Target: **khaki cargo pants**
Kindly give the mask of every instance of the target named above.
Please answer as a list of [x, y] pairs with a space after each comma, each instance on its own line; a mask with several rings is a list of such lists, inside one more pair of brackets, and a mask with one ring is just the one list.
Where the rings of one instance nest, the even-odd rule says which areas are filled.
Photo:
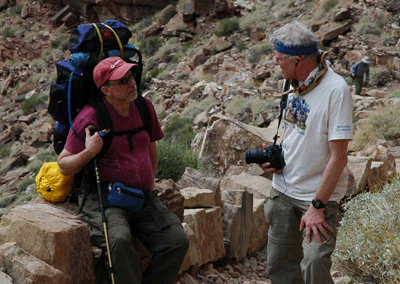
[[[155, 193], [146, 193], [144, 207], [140, 213], [136, 215], [129, 214], [125, 211], [119, 208], [111, 207], [106, 209], [105, 213], [106, 217], [113, 263], [116, 284], [168, 284], [173, 283], [178, 273], [189, 246], [189, 241], [181, 225], [179, 218], [168, 209], [159, 199]], [[91, 240], [96, 246], [106, 248], [98, 197], [98, 193], [90, 193], [83, 208], [83, 212], [86, 220], [90, 225], [91, 229]], [[133, 247], [132, 242], [133, 237], [139, 239], [143, 244], [153, 255], [149, 266], [142, 274], [141, 269], [141, 259]]]
[[299, 231], [301, 218], [308, 208], [311, 203], [294, 199], [283, 194], [272, 188], [270, 192], [270, 196], [265, 206], [264, 211], [267, 221], [270, 225], [268, 234], [267, 255], [267, 268], [268, 276], [272, 284], [334, 284], [330, 274], [331, 262], [331, 255], [335, 248], [337, 230], [336, 232], [337, 218], [339, 206], [336, 202], [329, 202], [325, 209], [325, 217], [326, 221], [331, 227], [335, 229], [334, 233], [327, 231], [331, 238], [328, 242], [322, 235], [323, 243], [320, 245], [312, 234], [311, 244], [306, 241], [305, 232], [305, 228], [302, 233]]

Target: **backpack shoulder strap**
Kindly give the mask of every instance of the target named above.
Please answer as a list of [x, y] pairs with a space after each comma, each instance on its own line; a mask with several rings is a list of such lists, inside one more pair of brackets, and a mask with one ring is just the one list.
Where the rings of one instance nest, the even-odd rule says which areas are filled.
[[[89, 99], [89, 104], [95, 109], [99, 126], [99, 131], [104, 130], [108, 130], [109, 132], [113, 132], [113, 127], [111, 118], [107, 108], [104, 102], [101, 97], [97, 97]], [[110, 146], [112, 141], [113, 136], [111, 136], [105, 135], [107, 136], [103, 137], [104, 144], [99, 156], [103, 156], [106, 153]]]
[[152, 127], [151, 114], [147, 104], [143, 96], [139, 94], [138, 93], [137, 99], [136, 97], [135, 103], [140, 113], [142, 119], [143, 125], [148, 133], [151, 138], [152, 131]]

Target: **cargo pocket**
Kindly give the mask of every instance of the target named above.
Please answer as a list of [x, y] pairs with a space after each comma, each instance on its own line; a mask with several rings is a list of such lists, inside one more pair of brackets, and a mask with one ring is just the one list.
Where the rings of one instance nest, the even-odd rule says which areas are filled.
[[270, 191], [270, 195], [268, 198], [266, 203], [264, 207], [264, 213], [266, 220], [269, 225], [271, 225], [274, 219], [274, 204], [276, 203], [276, 199], [280, 196], [280, 192], [276, 190], [273, 188], [272, 187]]

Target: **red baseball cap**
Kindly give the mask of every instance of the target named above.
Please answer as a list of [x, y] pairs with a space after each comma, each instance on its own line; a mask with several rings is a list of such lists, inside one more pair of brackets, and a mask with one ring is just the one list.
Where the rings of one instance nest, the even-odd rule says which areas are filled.
[[109, 80], [118, 80], [122, 78], [131, 68], [138, 65], [138, 64], [129, 63], [125, 62], [122, 58], [118, 57], [108, 57], [97, 64], [94, 69], [93, 74], [93, 78], [96, 85], [99, 88], [103, 85]]

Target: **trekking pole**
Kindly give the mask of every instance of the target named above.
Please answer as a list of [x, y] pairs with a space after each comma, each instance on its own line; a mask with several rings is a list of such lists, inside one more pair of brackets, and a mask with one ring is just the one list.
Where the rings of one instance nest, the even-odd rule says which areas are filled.
[[98, 193], [99, 197], [99, 201], [101, 212], [103, 228], [105, 237], [107, 253], [111, 279], [112, 284], [115, 284], [114, 274], [112, 261], [111, 254], [110, 244], [109, 242], [107, 225], [104, 206], [103, 192], [101, 187], [98, 168], [97, 163], [97, 158], [94, 158], [94, 164], [97, 183]]

